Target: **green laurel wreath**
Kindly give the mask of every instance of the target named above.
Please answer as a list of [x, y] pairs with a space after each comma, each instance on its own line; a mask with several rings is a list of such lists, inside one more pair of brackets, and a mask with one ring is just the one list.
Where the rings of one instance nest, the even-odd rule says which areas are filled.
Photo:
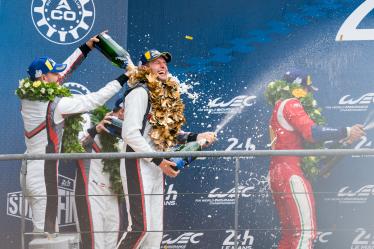
[[[301, 84], [293, 83], [291, 84], [281, 80], [277, 80], [269, 83], [265, 91], [265, 96], [267, 100], [270, 105], [275, 106], [275, 104], [278, 100], [283, 99], [295, 98], [299, 99], [304, 109], [309, 116], [317, 125], [321, 125], [325, 124], [325, 119], [321, 113], [322, 109], [317, 106], [317, 102], [311, 92], [307, 92], [299, 85]], [[319, 174], [319, 165], [321, 158], [313, 156], [303, 157], [302, 161], [301, 166], [306, 176], [311, 179], [315, 179]], [[323, 143], [313, 144], [309, 143], [305, 141], [303, 146], [307, 149], [323, 149]]]
[[[112, 191], [116, 194], [123, 196], [123, 190], [121, 178], [120, 173], [120, 159], [102, 159], [103, 167], [103, 172], [109, 173], [111, 185], [112, 187]], [[100, 142], [102, 147], [101, 150], [103, 152], [119, 152], [118, 143], [119, 139], [105, 132], [100, 134]], [[91, 119], [95, 127], [100, 121], [104, 119], [105, 115], [110, 111], [107, 107], [102, 106], [91, 112]]]
[[[21, 99], [25, 99], [33, 101], [44, 101], [42, 102], [53, 101], [57, 97], [68, 97], [72, 95], [69, 89], [65, 87], [61, 86], [55, 82], [47, 83], [40, 81], [31, 81], [28, 77], [19, 81], [19, 86], [14, 93]], [[85, 151], [78, 138], [78, 134], [83, 130], [82, 125], [83, 118], [80, 114], [76, 114], [65, 118], [64, 127], [64, 131], [62, 139], [62, 146], [63, 152], [68, 153], [81, 153]]]

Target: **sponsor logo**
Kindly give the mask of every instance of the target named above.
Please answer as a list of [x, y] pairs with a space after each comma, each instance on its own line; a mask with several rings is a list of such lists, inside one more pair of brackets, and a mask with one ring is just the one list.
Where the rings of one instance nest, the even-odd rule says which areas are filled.
[[[74, 212], [75, 203], [74, 196], [74, 186], [75, 182], [74, 180], [61, 175], [59, 175], [58, 182], [58, 222], [61, 227], [66, 226], [74, 225], [76, 218]], [[7, 194], [7, 215], [19, 218], [21, 218], [22, 203], [23, 201], [22, 192], [12, 192]], [[26, 212], [25, 213], [25, 218], [28, 220], [32, 220], [32, 212], [31, 207], [26, 199], [24, 204]]]
[[35, 73], [35, 78], [37, 78], [41, 77], [43, 73], [42, 72], [41, 70], [36, 70]]
[[351, 249], [374, 249], [374, 238], [372, 234], [372, 233], [367, 232], [365, 229], [361, 228], [357, 228], [355, 232], [358, 233], [352, 242]]
[[165, 195], [164, 204], [166, 206], [173, 206], [177, 205], [176, 201], [178, 196], [178, 192], [177, 191], [172, 188], [174, 188], [174, 184], [170, 184], [172, 185], [169, 185], [167, 191]]
[[167, 248], [168, 249], [185, 249], [190, 244], [195, 245], [199, 243], [200, 243], [201, 237], [205, 234], [203, 233], [196, 233], [188, 232], [182, 234], [175, 238], [170, 236], [169, 234], [165, 234], [163, 237], [162, 243], [161, 244], [161, 248], [163, 249]]
[[[237, 189], [233, 188], [227, 191], [223, 191], [219, 188], [214, 188], [213, 190], [209, 192], [208, 196], [206, 198], [202, 197], [199, 199], [195, 199], [196, 204], [197, 203], [206, 203], [210, 205], [234, 205], [235, 203], [236, 190]], [[247, 198], [251, 196], [251, 191], [255, 189], [253, 187], [241, 185], [238, 188], [237, 192], [239, 197], [242, 198]]]
[[363, 95], [358, 97], [354, 97], [350, 95], [346, 95], [339, 99], [338, 105], [332, 106], [326, 106], [326, 109], [334, 110], [338, 110], [342, 112], [349, 112], [366, 111], [369, 109], [369, 105], [373, 104], [374, 102], [374, 93], [367, 93]]
[[241, 109], [252, 106], [255, 102], [256, 100], [256, 96], [245, 95], [241, 95], [235, 97], [227, 102], [221, 99], [221, 97], [211, 100], [209, 100], [209, 103], [204, 107], [197, 110], [199, 111], [206, 112], [209, 114], [227, 114], [232, 113], [230, 114], [236, 113]]
[[346, 186], [340, 189], [336, 197], [330, 198], [325, 198], [326, 201], [336, 201], [343, 204], [364, 204], [368, 201], [369, 197], [374, 195], [374, 185], [365, 185], [357, 190], [353, 190], [348, 186]]
[[[22, 200], [23, 202], [22, 193], [20, 192], [12, 192], [7, 194], [7, 215], [20, 218], [22, 214], [21, 212], [22, 206]], [[25, 217], [27, 220], [31, 220], [32, 218], [32, 212], [27, 200], [25, 200], [25, 208], [26, 212], [25, 213]]]
[[44, 38], [53, 43], [64, 45], [76, 43], [84, 38], [90, 31], [94, 24], [95, 18], [95, 8], [93, 0], [32, 0], [31, 9], [31, 15], [34, 25], [37, 30]]
[[[254, 238], [250, 233], [248, 229], [244, 231], [238, 231], [237, 234], [237, 241], [238, 249], [251, 249], [253, 248]], [[234, 230], [226, 230], [226, 234], [228, 234], [228, 235], [225, 239], [222, 244], [221, 249], [235, 249], [235, 234]]]
[[62, 70], [66, 67], [64, 66], [59, 66], [61, 67], [56, 67], [57, 70]]

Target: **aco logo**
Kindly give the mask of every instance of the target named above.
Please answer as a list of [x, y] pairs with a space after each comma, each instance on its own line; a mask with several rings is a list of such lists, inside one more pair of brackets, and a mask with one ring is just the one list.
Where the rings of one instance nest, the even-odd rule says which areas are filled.
[[94, 24], [95, 18], [95, 8], [93, 0], [32, 0], [31, 9], [31, 16], [34, 24], [37, 30], [43, 37], [49, 41], [57, 44], [66, 45], [75, 43], [83, 39], [90, 31]]
[[81, 84], [73, 82], [66, 82], [68, 83], [64, 83], [63, 86], [69, 88], [72, 94], [78, 94], [83, 95], [91, 93], [91, 92], [88, 88]]

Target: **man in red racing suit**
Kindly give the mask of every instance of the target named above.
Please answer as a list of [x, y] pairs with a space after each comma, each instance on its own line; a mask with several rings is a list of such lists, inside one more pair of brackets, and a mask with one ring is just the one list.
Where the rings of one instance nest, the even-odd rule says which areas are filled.
[[[300, 166], [302, 157], [294, 156], [275, 156], [271, 158], [269, 176], [270, 186], [280, 220], [281, 230], [281, 238], [279, 242], [278, 249], [313, 248], [313, 242], [316, 236], [316, 221], [315, 204], [312, 187], [308, 180], [304, 176], [303, 172]], [[331, 140], [338, 140], [347, 139], [347, 142], [351, 143], [357, 140], [365, 134], [362, 125], [355, 125], [351, 127], [333, 128], [316, 125], [305, 111], [299, 99], [291, 98], [290, 99], [278, 100], [274, 108], [270, 122], [270, 130], [273, 149], [278, 150], [294, 150], [303, 149], [303, 140], [313, 143]], [[306, 91], [311, 90], [310, 85], [310, 77], [298, 72], [294, 73], [287, 73], [283, 79], [289, 83], [294, 83], [296, 79]]]

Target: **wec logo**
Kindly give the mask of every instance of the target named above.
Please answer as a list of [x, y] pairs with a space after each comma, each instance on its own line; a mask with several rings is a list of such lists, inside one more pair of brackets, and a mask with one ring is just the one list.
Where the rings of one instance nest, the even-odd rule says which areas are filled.
[[355, 191], [350, 190], [348, 186], [342, 188], [338, 193], [338, 197], [369, 197], [370, 195], [374, 195], [374, 185], [366, 185]]
[[[225, 192], [220, 191], [220, 188], [215, 188], [209, 193], [208, 198], [235, 198], [235, 192], [236, 192], [235, 188], [230, 189], [229, 191]], [[244, 186], [239, 186], [238, 189], [238, 193], [240, 197], [250, 197], [251, 195], [251, 190], [254, 190], [254, 187]]]
[[218, 108], [237, 107], [248, 107], [253, 105], [256, 98], [256, 96], [253, 96], [241, 95], [234, 98], [228, 102], [221, 101], [221, 98], [217, 98], [213, 100], [209, 100], [208, 107], [211, 108]]
[[90, 31], [93, 26], [95, 19], [95, 8], [93, 0], [32, 0], [31, 9], [31, 14], [34, 25], [39, 33], [46, 39], [54, 43], [64, 45], [76, 43], [85, 37]]
[[368, 105], [372, 103], [374, 103], [374, 93], [368, 93], [358, 98], [354, 98], [349, 95], [346, 95], [342, 97], [339, 101], [339, 105]]
[[238, 112], [242, 110], [243, 108], [253, 106], [256, 102], [256, 98], [258, 97], [251, 95], [239, 95], [230, 100], [231, 101], [226, 102], [219, 97], [212, 100], [210, 99], [207, 105], [203, 107], [198, 109], [198, 111], [201, 111], [206, 112], [209, 114], [233, 114]]
[[[214, 188], [208, 195], [206, 198], [203, 197], [195, 199], [196, 204], [197, 203], [206, 203], [210, 205], [233, 205], [235, 204], [235, 200], [236, 190], [237, 189], [233, 188], [227, 191], [223, 191], [219, 188]], [[255, 190], [255, 187], [251, 186], [247, 186], [239, 185], [237, 191], [238, 196], [243, 198], [247, 198], [251, 196], [251, 190]]]
[[197, 244], [199, 243], [201, 238], [204, 234], [202, 233], [196, 233], [188, 232], [180, 235], [177, 238], [173, 239], [169, 237], [171, 236], [167, 234], [163, 236], [163, 239], [161, 248], [166, 248], [171, 249], [175, 248], [182, 249], [186, 248], [187, 244]]
[[327, 201], [334, 201], [338, 202], [342, 204], [365, 204], [371, 196], [374, 196], [374, 185], [366, 185], [356, 190], [352, 190], [352, 188], [348, 186], [341, 188], [338, 192], [336, 197], [330, 197], [324, 199]]
[[333, 234], [333, 232], [317, 232], [317, 236], [315, 240], [315, 242], [324, 243], [328, 243], [329, 241], [330, 236], [334, 235]]
[[346, 95], [340, 98], [337, 104], [338, 105], [330, 106], [326, 106], [326, 109], [335, 110], [337, 110], [343, 112], [359, 112], [368, 111], [368, 110], [373, 102], [374, 104], [374, 93], [367, 93], [363, 95], [358, 97], [353, 97], [350, 95]]

